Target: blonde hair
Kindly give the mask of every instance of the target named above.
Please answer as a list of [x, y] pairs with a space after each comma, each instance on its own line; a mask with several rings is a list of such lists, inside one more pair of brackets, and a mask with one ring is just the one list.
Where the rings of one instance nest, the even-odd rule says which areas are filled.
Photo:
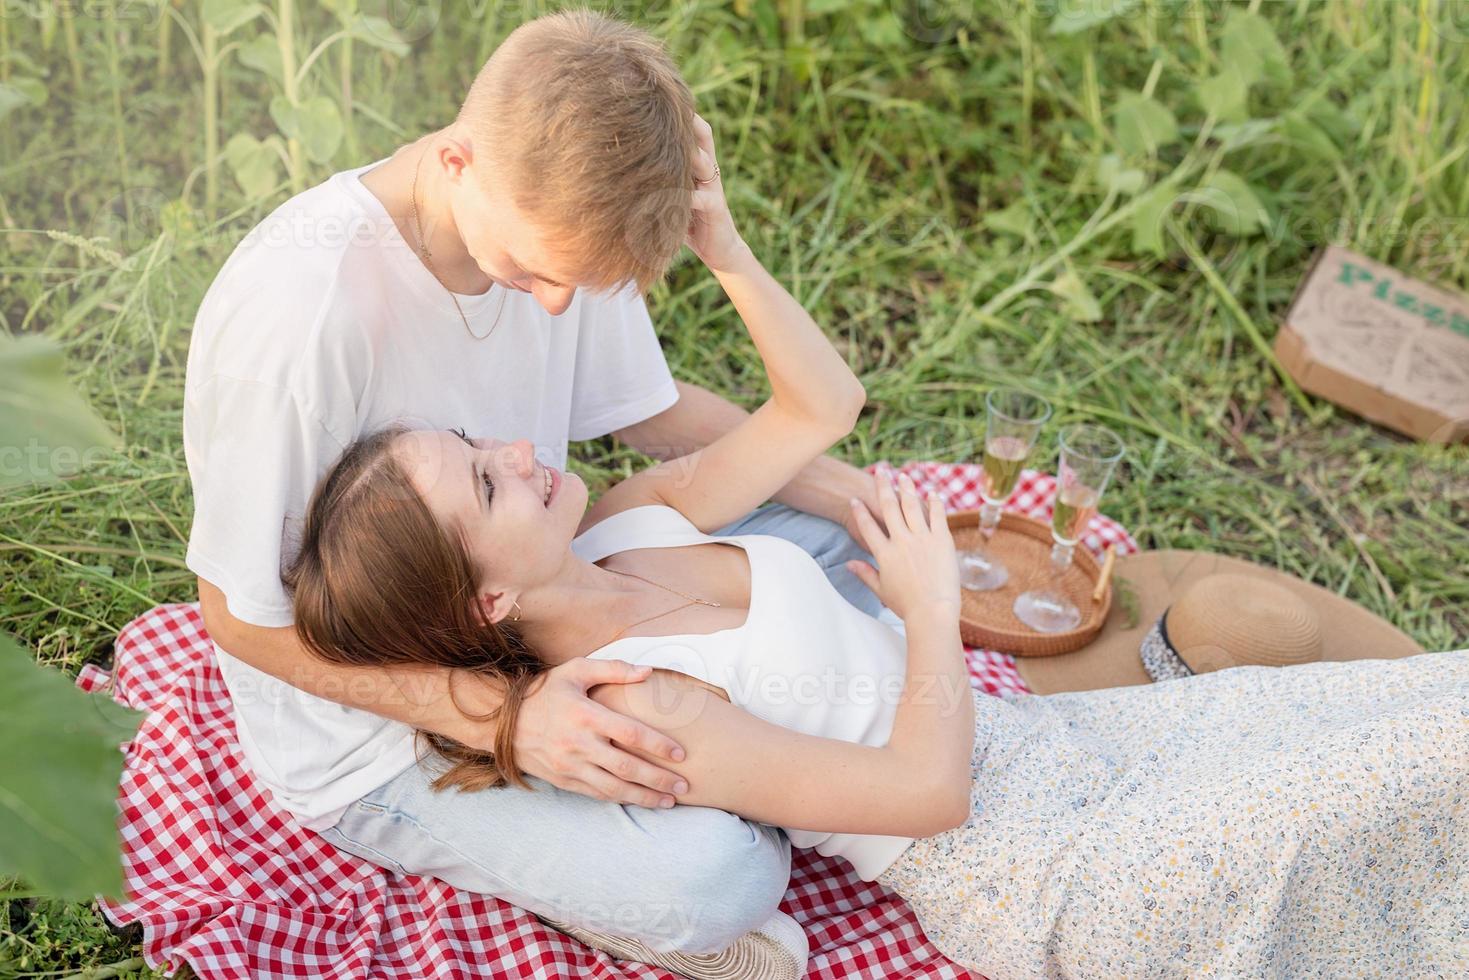
[[576, 10], [541, 17], [517, 28], [495, 51], [475, 79], [458, 116], [477, 148], [491, 148], [496, 179], [506, 181], [513, 201], [537, 226], [547, 229], [557, 262], [572, 270], [577, 284], [602, 290], [635, 282], [642, 291], [661, 277], [683, 243], [690, 221], [696, 147], [694, 98], [664, 47], [645, 31], [588, 10]]

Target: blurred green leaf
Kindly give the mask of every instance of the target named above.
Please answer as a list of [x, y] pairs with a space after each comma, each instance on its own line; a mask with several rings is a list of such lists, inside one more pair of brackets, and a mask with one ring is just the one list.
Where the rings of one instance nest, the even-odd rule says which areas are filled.
[[1177, 197], [1177, 189], [1172, 183], [1162, 183], [1137, 199], [1131, 222], [1132, 234], [1132, 250], [1136, 253], [1150, 253], [1161, 258], [1166, 254], [1163, 238], [1163, 224]]
[[47, 86], [40, 78], [32, 78], [20, 77], [11, 79], [11, 84], [17, 87], [30, 101], [32, 105], [40, 106], [48, 102], [49, 92]]
[[328, 96], [315, 96], [293, 106], [282, 96], [275, 96], [270, 103], [270, 114], [285, 136], [299, 140], [308, 158], [317, 163], [328, 162], [340, 145], [344, 135], [344, 127], [337, 105]]
[[87, 451], [117, 444], [115, 437], [65, 378], [63, 355], [51, 341], [33, 335], [14, 338], [0, 334], [0, 487], [50, 481], [78, 470]]
[[1215, 116], [1217, 120], [1227, 122], [1241, 122], [1248, 118], [1248, 83], [1236, 69], [1226, 67], [1222, 72], [1196, 83], [1196, 95], [1201, 105], [1206, 112]]
[[900, 47], [906, 44], [908, 40], [901, 24], [891, 10], [883, 9], [859, 19], [859, 29], [863, 38], [872, 46], [883, 49], [891, 49]]
[[265, 74], [279, 83], [283, 81], [284, 75], [278, 41], [272, 34], [261, 34], [242, 44], [237, 50], [237, 56], [241, 64]]
[[202, 8], [202, 18], [205, 24], [214, 29], [218, 35], [225, 36], [257, 18], [266, 12], [263, 5], [253, 0], [204, 0]]
[[1136, 7], [1140, 0], [1061, 0], [1049, 29], [1052, 35], [1069, 35], [1081, 32], [1114, 19]]
[[410, 46], [399, 31], [386, 19], [379, 16], [360, 14], [352, 19], [349, 30], [353, 38], [401, 57], [406, 56], [410, 50]]
[[45, 84], [36, 78], [14, 77], [7, 82], [0, 82], [0, 120], [16, 109], [24, 107], [43, 105], [47, 100], [48, 94]]
[[1155, 100], [1136, 93], [1121, 98], [1113, 111], [1116, 136], [1124, 151], [1133, 156], [1152, 155], [1161, 147], [1175, 142], [1179, 135], [1176, 119], [1171, 111]]
[[1219, 124], [1212, 133], [1227, 153], [1244, 147], [1263, 142], [1274, 135], [1278, 123], [1277, 119], [1249, 119], [1243, 122]]
[[1247, 84], [1264, 81], [1279, 85], [1289, 84], [1293, 78], [1288, 56], [1270, 23], [1261, 15], [1234, 8], [1230, 12], [1223, 31], [1221, 45], [1221, 60], [1226, 67], [1234, 69]]
[[1003, 209], [988, 212], [984, 215], [983, 222], [988, 229], [999, 233], [1012, 235], [1022, 238], [1029, 238], [1033, 225], [1033, 220], [1027, 203], [1023, 198], [1019, 198]]
[[1052, 292], [1063, 299], [1066, 313], [1074, 319], [1083, 322], [1095, 322], [1103, 318], [1101, 306], [1084, 281], [1072, 271], [1069, 270], [1056, 278], [1049, 286]]
[[1323, 131], [1339, 147], [1347, 145], [1361, 131], [1361, 124], [1358, 117], [1348, 110], [1344, 110], [1326, 98], [1319, 98], [1314, 100], [1303, 110], [1306, 117]]
[[262, 198], [273, 191], [280, 181], [280, 157], [273, 149], [269, 141], [261, 141], [246, 133], [237, 133], [229, 140], [224, 149], [225, 160], [237, 182], [248, 197], [253, 200]]
[[62, 673], [37, 667], [30, 655], [7, 637], [0, 635], [0, 826], [0, 874], [22, 875], [38, 888], [57, 897], [85, 899], [97, 894], [120, 895], [123, 886], [116, 826], [116, 797], [124, 758], [118, 746], [134, 735], [141, 716], [103, 696], [83, 693]]
[[30, 100], [14, 84], [0, 83], [0, 120], [16, 109], [30, 104]]
[[0, 63], [6, 63], [23, 74], [38, 77], [43, 77], [49, 72], [41, 63], [31, 57], [24, 51], [12, 45], [0, 58]]
[[1292, 111], [1279, 119], [1276, 128], [1282, 138], [1288, 143], [1311, 154], [1333, 162], [1340, 162], [1343, 158], [1339, 148], [1329, 135], [1304, 114]]
[[1237, 175], [1227, 170], [1218, 170], [1209, 176], [1197, 191], [1189, 196], [1190, 200], [1199, 201], [1209, 207], [1218, 226], [1227, 233], [1242, 237], [1253, 235], [1269, 225], [1270, 218], [1268, 212], [1249, 184]]
[[1098, 183], [1109, 191], [1128, 196], [1136, 195], [1145, 186], [1146, 177], [1142, 170], [1134, 168], [1125, 168], [1119, 156], [1115, 154], [1107, 154], [1098, 159], [1096, 171]]

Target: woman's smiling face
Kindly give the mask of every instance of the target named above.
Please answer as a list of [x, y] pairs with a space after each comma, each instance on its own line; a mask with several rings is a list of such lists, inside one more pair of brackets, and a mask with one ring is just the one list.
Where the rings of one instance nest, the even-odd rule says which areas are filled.
[[533, 445], [527, 441], [477, 440], [477, 446], [453, 431], [418, 430], [402, 434], [393, 448], [417, 491], [444, 528], [460, 530], [476, 570], [479, 594], [494, 596], [492, 618], [498, 620], [511, 612], [513, 600], [526, 590], [552, 580], [570, 555], [570, 544], [585, 513], [588, 493], [581, 479], [536, 461]]

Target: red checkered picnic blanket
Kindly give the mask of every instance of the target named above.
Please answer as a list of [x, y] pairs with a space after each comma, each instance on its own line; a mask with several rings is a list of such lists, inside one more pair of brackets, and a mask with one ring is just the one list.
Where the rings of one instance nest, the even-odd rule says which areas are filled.
[[[149, 712], [129, 748], [120, 793], [120, 823], [128, 897], [103, 906], [117, 924], [143, 923], [145, 959], [154, 968], [174, 969], [186, 961], [203, 980], [298, 978], [536, 977], [672, 978], [662, 969], [613, 959], [547, 927], [532, 915], [497, 899], [459, 891], [428, 877], [395, 875], [341, 851], [295, 824], [246, 769], [237, 743], [229, 699], [196, 603], [152, 608], [120, 632], [112, 676], [89, 667], [77, 683], [92, 690], [110, 685], [117, 700]], [[847, 861], [797, 849], [783, 909], [803, 925], [810, 942], [809, 978], [966, 977], [972, 976], [928, 944], [912, 912], [898, 896], [858, 878]], [[904, 467], [921, 489], [936, 488], [952, 511], [978, 507], [978, 466], [913, 463]], [[974, 687], [994, 695], [1027, 694], [1010, 656], [970, 649], [968, 656]], [[1026, 470], [1009, 506], [1048, 521], [1055, 480]], [[1114, 543], [1122, 554], [1137, 550], [1128, 532], [1106, 517], [1097, 517], [1084, 541], [1095, 551]]]

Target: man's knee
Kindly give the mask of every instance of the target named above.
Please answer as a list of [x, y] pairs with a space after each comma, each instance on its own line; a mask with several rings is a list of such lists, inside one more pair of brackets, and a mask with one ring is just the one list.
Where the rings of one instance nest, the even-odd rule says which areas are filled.
[[664, 918], [639, 936], [654, 950], [694, 953], [722, 951], [747, 932], [765, 923], [775, 912], [788, 887], [790, 872], [790, 844], [781, 831], [712, 808], [688, 807], [679, 837], [666, 843], [659, 857], [657, 874], [644, 876], [639, 906]]

